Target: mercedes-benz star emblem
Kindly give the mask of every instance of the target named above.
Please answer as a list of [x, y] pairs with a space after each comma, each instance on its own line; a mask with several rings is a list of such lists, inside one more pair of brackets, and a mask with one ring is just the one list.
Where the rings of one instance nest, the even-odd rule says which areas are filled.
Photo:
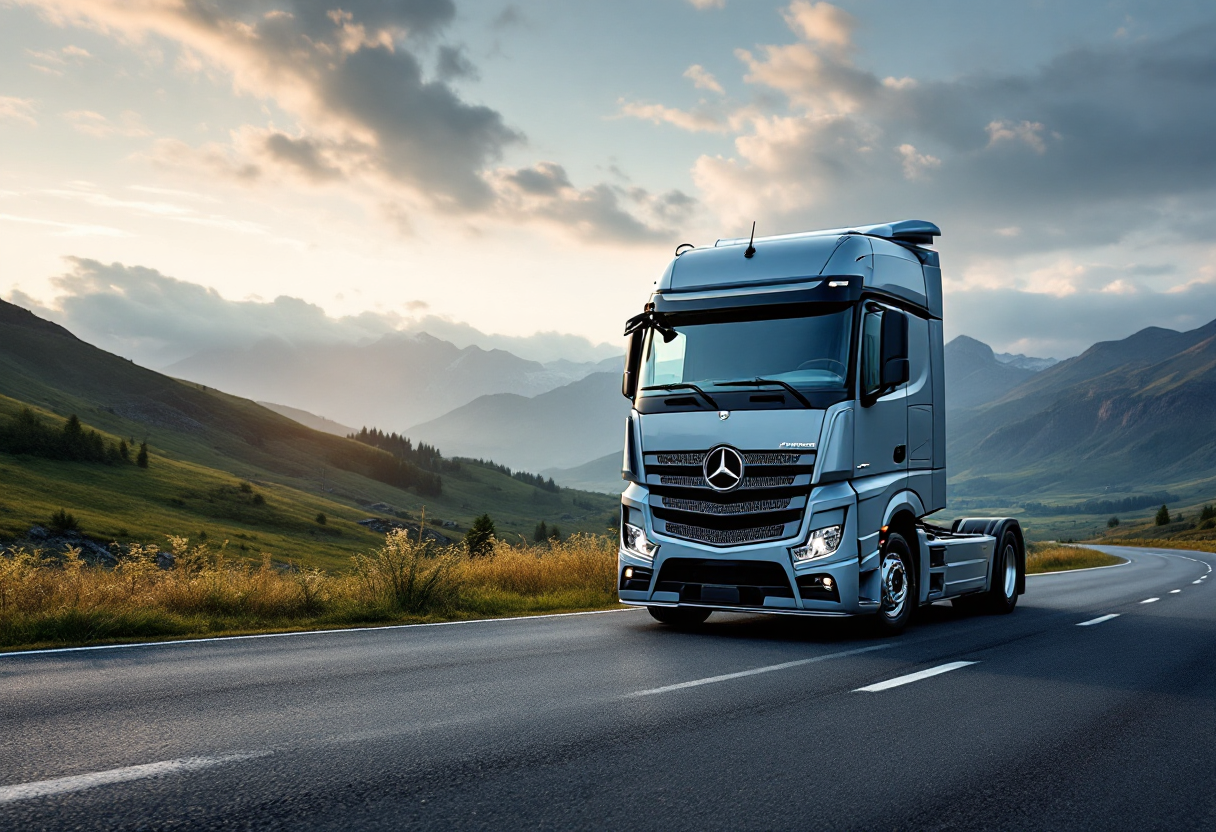
[[706, 480], [710, 487], [717, 491], [723, 492], [732, 490], [740, 485], [743, 479], [744, 460], [741, 454], [733, 448], [728, 446], [720, 446], [711, 450], [706, 456], [703, 463], [703, 470]]

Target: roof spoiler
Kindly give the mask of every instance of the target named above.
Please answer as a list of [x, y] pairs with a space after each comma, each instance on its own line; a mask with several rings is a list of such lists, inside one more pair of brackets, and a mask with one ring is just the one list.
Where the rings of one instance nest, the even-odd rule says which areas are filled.
[[[827, 236], [853, 234], [878, 237], [916, 245], [932, 245], [935, 237], [941, 236], [940, 228], [931, 222], [920, 220], [902, 220], [881, 224], [820, 230], [756, 238], [755, 242], [818, 236]], [[715, 247], [743, 244], [749, 242], [749, 238], [732, 238], [716, 240]]]

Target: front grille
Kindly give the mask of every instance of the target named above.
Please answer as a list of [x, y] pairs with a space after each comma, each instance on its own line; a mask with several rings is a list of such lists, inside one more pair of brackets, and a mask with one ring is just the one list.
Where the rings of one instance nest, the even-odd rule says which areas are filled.
[[805, 513], [815, 458], [814, 452], [741, 451], [745, 467], [740, 487], [728, 492], [716, 492], [705, 480], [702, 467], [707, 451], [658, 451], [644, 454], [644, 468], [650, 492], [650, 503], [657, 531], [674, 537], [717, 546], [733, 546], [792, 537], [797, 531]]

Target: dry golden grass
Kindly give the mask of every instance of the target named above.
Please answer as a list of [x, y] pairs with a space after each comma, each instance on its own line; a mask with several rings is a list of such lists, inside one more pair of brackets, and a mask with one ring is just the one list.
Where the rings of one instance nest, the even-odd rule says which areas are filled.
[[499, 540], [490, 556], [472, 558], [462, 546], [441, 548], [411, 540], [405, 532], [394, 532], [373, 554], [354, 557], [351, 569], [340, 574], [275, 568], [267, 555], [259, 568], [225, 558], [224, 551], [173, 537], [168, 540], [176, 561], [170, 570], [157, 567], [155, 547], [136, 548], [113, 568], [86, 565], [75, 551], [54, 560], [26, 550], [0, 559], [0, 648], [67, 645], [136, 639], [175, 637], [546, 612], [607, 607], [615, 604], [616, 543], [611, 537], [576, 535], [563, 542], [533, 548], [513, 547]]
[[1032, 574], [1106, 566], [1122, 563], [1123, 559], [1092, 549], [1077, 546], [1052, 543], [1029, 543], [1026, 561], [1026, 574]]

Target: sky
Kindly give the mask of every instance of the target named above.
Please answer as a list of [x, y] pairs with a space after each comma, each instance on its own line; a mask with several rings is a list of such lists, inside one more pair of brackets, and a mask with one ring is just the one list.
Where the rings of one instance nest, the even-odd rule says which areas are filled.
[[0, 295], [59, 321], [106, 348], [160, 367], [195, 350], [256, 338], [361, 340], [396, 330], [442, 330], [458, 341], [508, 347], [530, 358], [592, 360], [620, 350], [622, 321], [637, 311], [677, 245], [740, 236], [756, 221], [759, 235], [920, 217], [940, 225], [948, 337], [966, 333], [1005, 351], [1062, 358], [1151, 325], [1188, 330], [1216, 318], [1216, 11], [1203, 2], [1014, 0], [996, 5], [925, 0], [909, 15], [907, 3], [711, 0], [475, 2], [440, 0], [0, 0]]

